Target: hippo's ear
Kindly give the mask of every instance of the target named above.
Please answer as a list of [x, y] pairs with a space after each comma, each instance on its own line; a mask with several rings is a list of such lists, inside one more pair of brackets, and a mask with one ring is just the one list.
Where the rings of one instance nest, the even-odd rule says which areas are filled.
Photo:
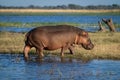
[[85, 37], [89, 36], [88, 35], [88, 33], [83, 31], [84, 32], [80, 32], [79, 35]]

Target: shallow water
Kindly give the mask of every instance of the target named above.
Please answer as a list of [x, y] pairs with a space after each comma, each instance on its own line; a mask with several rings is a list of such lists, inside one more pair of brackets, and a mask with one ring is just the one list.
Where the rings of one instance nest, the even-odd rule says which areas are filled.
[[59, 57], [58, 57], [51, 55], [47, 55], [46, 57], [41, 60], [43, 61], [37, 61], [35, 60], [33, 55], [31, 55], [32, 59], [31, 61], [26, 62], [23, 60], [23, 56], [20, 54], [0, 54], [0, 79], [3, 80], [120, 80], [120, 61], [108, 60], [97, 60], [87, 61], [87, 62], [77, 59], [72, 59], [66, 58], [62, 59]]
[[97, 21], [101, 21], [102, 18], [107, 18], [105, 19], [112, 18], [114, 22], [115, 23], [119, 24], [120, 20], [120, 16], [118, 15], [103, 15], [105, 16], [99, 15], [73, 15], [75, 16], [71, 15], [52, 15], [48, 16], [50, 15], [46, 16], [18, 16], [14, 15], [16, 16], [0, 16], [0, 21], [3, 22], [20, 22], [25, 23], [40, 22], [53, 22], [51, 23], [60, 22], [67, 22], [71, 23], [70, 22], [74, 23], [78, 23], [82, 24], [80, 23], [85, 24], [95, 24], [99, 22]]
[[23, 27], [25, 28], [21, 27], [23, 28], [11, 27], [0, 27], [0, 31], [4, 31], [13, 32], [27, 32], [31, 30], [32, 29], [34, 28], [32, 26], [31, 28]]
[[[35, 26], [34, 26], [31, 28], [26, 28], [24, 25], [27, 23], [32, 23], [36, 22], [45, 23], [56, 23], [56, 22], [60, 23], [64, 22], [62, 23], [70, 23], [83, 24], [98, 24], [98, 21], [101, 21], [102, 18], [106, 18], [107, 19], [112, 18], [114, 23], [117, 24], [119, 24], [120, 22], [120, 16], [118, 15], [53, 15], [41, 16], [43, 15], [39, 16], [19, 16], [15, 15], [17, 16], [0, 16], [0, 22], [18, 22], [23, 23], [23, 27], [22, 25], [21, 28], [17, 28], [16, 26], [4, 27], [5, 26], [1, 27], [3, 26], [0, 27], [0, 31], [4, 31], [17, 32], [27, 32], [33, 28], [33, 27], [37, 27]], [[97, 25], [95, 26], [88, 26], [90, 25], [86, 26], [81, 25], [78, 27], [87, 30], [85, 31], [95, 32], [99, 30], [99, 27]], [[120, 28], [116, 28], [117, 31], [120, 31]]]
[[[11, 27], [0, 27], [0, 31], [4, 31], [13, 32], [27, 32], [34, 28], [34, 27], [29, 28], [25, 27], [24, 28], [22, 27], [23, 28]], [[99, 28], [97, 27], [83, 27], [80, 29], [83, 29], [90, 32], [95, 32], [99, 30]], [[116, 28], [116, 31], [120, 32], [120, 28]]]
[[[27, 32], [34, 28], [34, 27], [29, 28], [25, 27], [24, 28], [22, 27], [23, 28], [11, 27], [0, 27], [0, 31], [4, 31], [13, 32]], [[95, 32], [99, 30], [97, 27], [88, 27], [84, 28], [86, 27], [81, 28], [87, 31], [94, 32]], [[118, 31], [120, 31], [119, 29]]]

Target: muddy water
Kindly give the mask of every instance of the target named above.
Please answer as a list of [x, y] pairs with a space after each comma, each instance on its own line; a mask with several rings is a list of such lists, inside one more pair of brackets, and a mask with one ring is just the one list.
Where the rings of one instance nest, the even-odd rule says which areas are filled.
[[27, 62], [26, 63], [23, 59], [23, 56], [20, 54], [0, 54], [0, 79], [3, 80], [120, 80], [120, 61], [106, 60], [100, 60], [84, 61], [75, 59], [71, 59], [67, 58], [62, 59], [59, 57], [54, 56], [52, 55], [48, 55], [40, 61], [37, 61], [33, 58], [35, 58], [32, 54], [32, 60]]

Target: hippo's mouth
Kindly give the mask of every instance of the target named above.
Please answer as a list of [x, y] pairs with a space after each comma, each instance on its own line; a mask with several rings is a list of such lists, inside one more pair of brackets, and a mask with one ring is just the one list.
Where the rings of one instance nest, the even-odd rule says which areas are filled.
[[89, 45], [83, 44], [82, 43], [82, 47], [87, 50], [90, 50], [94, 48], [94, 45], [92, 44], [87, 44]]

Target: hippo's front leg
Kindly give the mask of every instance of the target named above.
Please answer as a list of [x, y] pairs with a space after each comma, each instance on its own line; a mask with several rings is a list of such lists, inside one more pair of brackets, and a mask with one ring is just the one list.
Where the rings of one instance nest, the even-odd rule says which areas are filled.
[[61, 54], [60, 52], [62, 58], [63, 56], [64, 58], [64, 50], [67, 48], [62, 47], [61, 50]]
[[67, 49], [69, 49], [70, 53], [74, 55], [74, 48], [75, 47], [71, 46]]

